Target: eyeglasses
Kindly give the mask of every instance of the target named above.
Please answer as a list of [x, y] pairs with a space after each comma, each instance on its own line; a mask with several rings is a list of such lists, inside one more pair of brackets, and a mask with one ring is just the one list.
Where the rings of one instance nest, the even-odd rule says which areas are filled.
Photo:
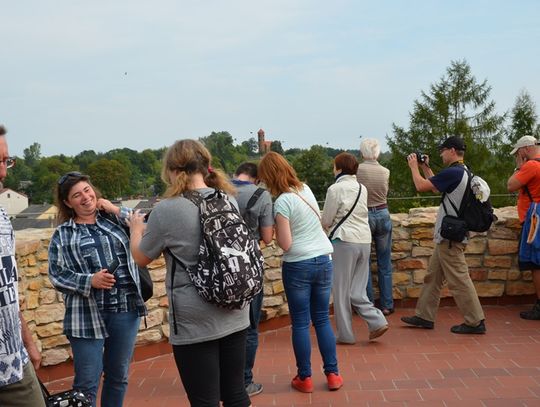
[[6, 167], [8, 169], [14, 167], [14, 166], [16, 162], [16, 158], [14, 157], [8, 157], [0, 161], [0, 163], [3, 163]]
[[79, 172], [69, 172], [59, 178], [58, 183], [58, 185], [62, 185], [64, 183], [69, 179], [67, 178], [74, 177], [79, 178], [83, 177], [83, 174]]

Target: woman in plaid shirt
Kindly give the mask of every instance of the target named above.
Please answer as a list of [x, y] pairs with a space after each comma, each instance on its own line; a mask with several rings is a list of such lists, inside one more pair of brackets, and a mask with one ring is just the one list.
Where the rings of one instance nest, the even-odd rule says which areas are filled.
[[[138, 269], [130, 253], [129, 238], [121, 225], [130, 213], [130, 209], [117, 207], [107, 200], [101, 198], [91, 183], [89, 177], [77, 172], [71, 172], [59, 178], [56, 193], [56, 203], [58, 210], [59, 225], [52, 237], [49, 249], [49, 277], [55, 288], [63, 294], [65, 306], [64, 331], [72, 347], [75, 373], [73, 388], [82, 392], [96, 405], [96, 396], [101, 376], [104, 373], [101, 407], [121, 407], [127, 387], [128, 370], [141, 317], [147, 313], [141, 294]], [[118, 223], [100, 214], [99, 209], [117, 216]]]

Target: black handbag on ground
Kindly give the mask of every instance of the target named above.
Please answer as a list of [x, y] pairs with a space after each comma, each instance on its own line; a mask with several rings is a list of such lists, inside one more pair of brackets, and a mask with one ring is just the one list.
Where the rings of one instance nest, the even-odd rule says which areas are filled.
[[50, 394], [50, 393], [43, 383], [39, 380], [46, 406], [49, 407], [92, 407], [92, 404], [84, 394], [80, 392], [73, 389], [58, 393], [54, 394]]

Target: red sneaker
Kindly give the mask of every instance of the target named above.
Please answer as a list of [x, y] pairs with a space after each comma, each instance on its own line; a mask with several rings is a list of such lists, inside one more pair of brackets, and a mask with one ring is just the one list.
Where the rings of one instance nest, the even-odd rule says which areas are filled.
[[305, 393], [309, 393], [313, 392], [314, 387], [313, 385], [312, 378], [311, 377], [307, 377], [303, 379], [301, 379], [298, 375], [292, 379], [291, 386], [298, 391]]
[[328, 374], [327, 375], [327, 380], [328, 388], [330, 391], [334, 391], [340, 389], [343, 385], [343, 379], [341, 375], [334, 373], [330, 373]]

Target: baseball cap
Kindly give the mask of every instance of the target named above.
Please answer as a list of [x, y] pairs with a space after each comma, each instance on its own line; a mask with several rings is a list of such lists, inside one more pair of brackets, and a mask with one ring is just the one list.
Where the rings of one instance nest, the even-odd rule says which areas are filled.
[[515, 144], [513, 149], [510, 154], [513, 155], [516, 153], [519, 148], [536, 145], [538, 144], [538, 140], [532, 136], [528, 135], [521, 137]]
[[466, 150], [466, 146], [464, 142], [461, 138], [455, 136], [451, 136], [446, 139], [443, 143], [439, 145], [439, 150], [445, 148], [454, 148], [457, 150], [465, 151]]

